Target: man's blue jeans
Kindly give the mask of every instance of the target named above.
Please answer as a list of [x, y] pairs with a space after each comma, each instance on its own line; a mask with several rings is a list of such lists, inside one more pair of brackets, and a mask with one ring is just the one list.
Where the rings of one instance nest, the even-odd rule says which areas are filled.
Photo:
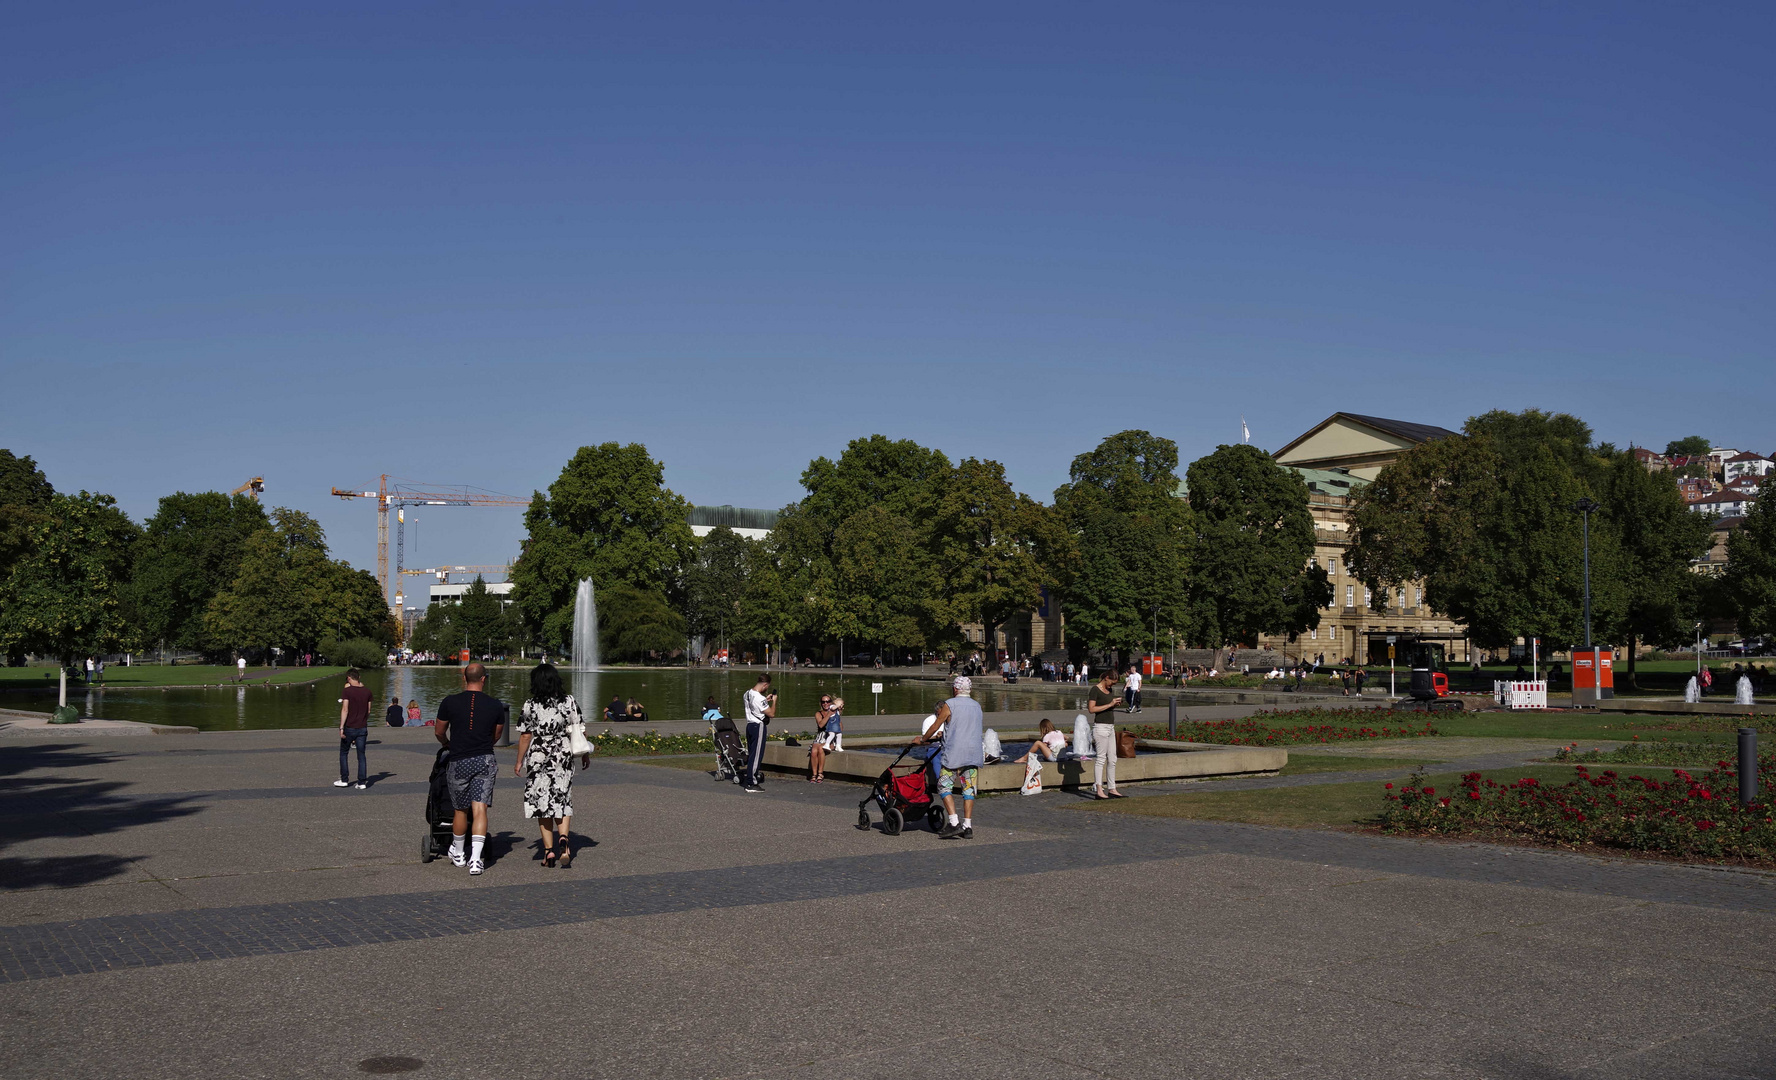
[[367, 763], [366, 759], [367, 727], [346, 727], [340, 740], [339, 755], [339, 771], [341, 781], [350, 781], [347, 770], [349, 750], [355, 745], [357, 754], [358, 774], [358, 783], [367, 783]]

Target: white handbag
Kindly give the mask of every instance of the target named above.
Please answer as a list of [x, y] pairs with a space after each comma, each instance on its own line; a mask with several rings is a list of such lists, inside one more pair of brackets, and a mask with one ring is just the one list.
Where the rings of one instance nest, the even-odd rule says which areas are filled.
[[570, 744], [570, 753], [575, 756], [590, 755], [595, 753], [595, 745], [587, 738], [583, 721], [574, 724], [569, 728]]

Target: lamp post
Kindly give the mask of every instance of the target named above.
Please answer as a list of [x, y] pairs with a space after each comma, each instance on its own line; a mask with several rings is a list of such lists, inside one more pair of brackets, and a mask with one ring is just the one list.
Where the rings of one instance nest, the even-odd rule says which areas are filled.
[[1585, 648], [1588, 652], [1592, 650], [1591, 611], [1591, 594], [1589, 564], [1588, 521], [1590, 513], [1600, 509], [1600, 504], [1588, 497], [1583, 497], [1572, 507], [1582, 514], [1583, 555], [1583, 572], [1584, 642]]

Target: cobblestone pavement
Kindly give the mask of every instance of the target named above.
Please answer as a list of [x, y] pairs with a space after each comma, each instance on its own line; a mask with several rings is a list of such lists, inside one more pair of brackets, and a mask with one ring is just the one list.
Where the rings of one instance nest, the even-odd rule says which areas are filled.
[[416, 858], [431, 745], [421, 732], [378, 731], [369, 792], [330, 788], [337, 755], [321, 732], [256, 732], [0, 746], [0, 1077], [333, 1077], [401, 1067], [420, 1077], [788, 1076], [1525, 1077], [1776, 1077], [1776, 890], [1769, 875], [1510, 848], [1072, 811], [1080, 800], [1064, 792], [983, 801], [975, 841], [940, 841], [924, 830], [893, 837], [854, 828], [859, 787], [776, 780], [755, 796], [691, 771], [600, 761], [575, 784], [579, 854], [571, 871], [541, 869], [507, 754], [493, 809], [490, 873], [480, 878]]

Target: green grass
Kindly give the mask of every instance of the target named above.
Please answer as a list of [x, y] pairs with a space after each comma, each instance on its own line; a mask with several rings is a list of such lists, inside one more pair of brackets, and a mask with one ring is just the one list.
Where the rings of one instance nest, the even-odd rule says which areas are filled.
[[1408, 770], [1417, 765], [1436, 765], [1445, 759], [1432, 759], [1385, 757], [1368, 757], [1344, 755], [1322, 755], [1304, 754], [1291, 750], [1288, 764], [1278, 775], [1288, 776], [1334, 772], [1394, 768]]
[[[1107, 802], [1084, 801], [1075, 808], [1084, 812], [1121, 813], [1142, 816], [1230, 821], [1273, 826], [1313, 828], [1345, 828], [1374, 822], [1383, 808], [1383, 779], [1285, 788], [1218, 791], [1212, 789]], [[1538, 765], [1509, 770], [1489, 770], [1484, 775], [1504, 783], [1531, 776], [1546, 784], [1562, 784], [1574, 778], [1574, 768], [1554, 765]], [[1427, 783], [1439, 790], [1453, 789], [1460, 774], [1448, 772], [1427, 776]], [[1391, 780], [1397, 784], [1412, 773], [1404, 768]], [[1667, 769], [1647, 769], [1646, 773], [1669, 773]]]
[[1551, 760], [1563, 763], [1598, 764], [1621, 770], [1651, 766], [1670, 766], [1695, 770], [1713, 768], [1720, 760], [1737, 761], [1737, 744], [1716, 741], [1706, 743], [1661, 739], [1656, 741], [1641, 741], [1628, 743], [1611, 750], [1562, 748]]
[[[238, 671], [233, 665], [153, 665], [139, 664], [127, 667], [107, 664], [103, 685], [112, 688], [150, 688], [176, 686], [213, 685], [233, 682]], [[307, 682], [343, 674], [345, 667], [282, 667], [273, 674], [270, 668], [250, 666], [246, 669], [247, 685], [262, 684], [268, 681], [281, 684]], [[52, 667], [0, 668], [0, 689], [53, 689], [57, 684], [56, 669]], [[70, 674], [69, 689], [85, 687], [84, 681]]]
[[[1541, 738], [1584, 743], [1605, 740], [1631, 740], [1635, 734], [1656, 730], [1669, 734], [1674, 740], [1703, 741], [1717, 737], [1721, 730], [1734, 730], [1746, 721], [1744, 717], [1709, 717], [1609, 714], [1521, 711], [1477, 713], [1437, 713], [1433, 722], [1439, 733], [1446, 736]], [[1707, 720], [1706, 725], [1683, 726], [1696, 719]]]

